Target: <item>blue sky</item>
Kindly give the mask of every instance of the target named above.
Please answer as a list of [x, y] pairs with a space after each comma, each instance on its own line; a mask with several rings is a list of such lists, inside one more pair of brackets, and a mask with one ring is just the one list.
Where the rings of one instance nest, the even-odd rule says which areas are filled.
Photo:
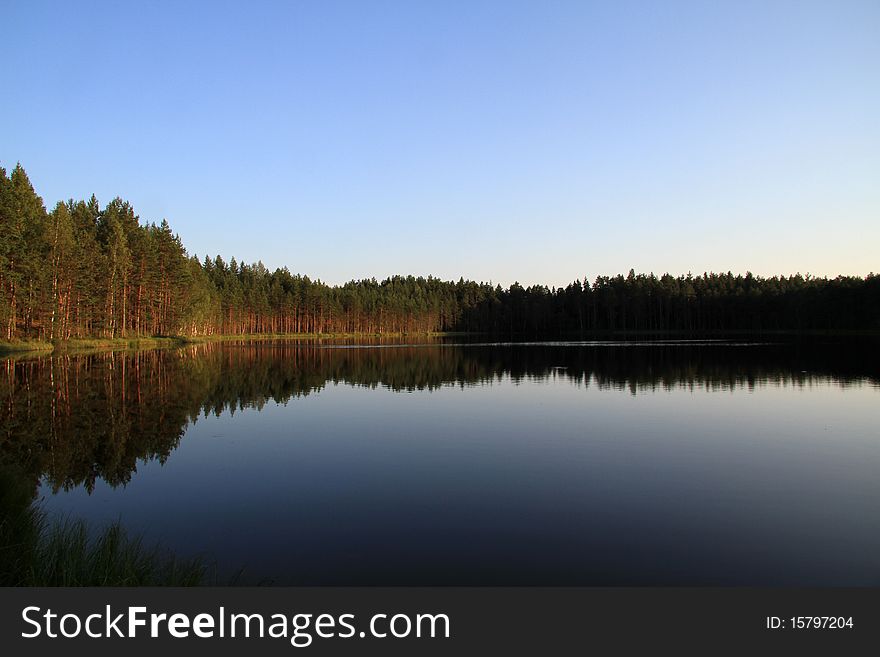
[[46, 204], [96, 194], [103, 204], [118, 195], [132, 202], [143, 221], [167, 218], [191, 252], [281, 266], [330, 282], [401, 273], [560, 285], [580, 277], [636, 271], [861, 274], [880, 270], [880, 6], [876, 0], [688, 2], [335, 1], [293, 2], [29, 2], [4, 2], [1, 42], [0, 166], [24, 165]]

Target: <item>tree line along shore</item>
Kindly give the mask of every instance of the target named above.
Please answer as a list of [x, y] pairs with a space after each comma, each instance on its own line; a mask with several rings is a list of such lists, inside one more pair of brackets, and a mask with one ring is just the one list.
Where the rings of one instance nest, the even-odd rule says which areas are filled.
[[609, 332], [669, 332], [880, 331], [880, 275], [820, 277], [799, 274], [765, 277], [727, 272], [685, 275], [629, 273], [574, 281], [564, 287], [501, 285], [466, 280], [446, 281], [433, 277], [395, 276], [379, 281], [371, 277], [333, 286], [283, 268], [270, 271], [260, 262], [249, 264], [230, 259], [191, 256], [167, 222], [142, 222], [129, 203], [117, 197], [102, 207], [96, 198], [59, 202], [48, 212], [20, 164], [8, 173], [0, 167], [0, 339], [5, 350], [43, 348], [66, 344], [86, 347], [157, 346], [165, 341], [249, 336], [406, 335], [453, 332], [519, 335], [534, 337]]

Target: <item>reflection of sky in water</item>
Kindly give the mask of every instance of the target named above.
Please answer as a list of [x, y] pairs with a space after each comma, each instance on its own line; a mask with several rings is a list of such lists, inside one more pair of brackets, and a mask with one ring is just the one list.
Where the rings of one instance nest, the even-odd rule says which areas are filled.
[[199, 418], [163, 467], [155, 461], [139, 465], [128, 486], [113, 490], [100, 481], [90, 497], [81, 488], [46, 499], [47, 508], [102, 523], [116, 519], [182, 553], [209, 551], [230, 571], [245, 564], [245, 576], [294, 583], [438, 584], [443, 583], [642, 584], [880, 584], [880, 394], [872, 383], [842, 385], [815, 376], [802, 385], [766, 383], [711, 391], [701, 384], [643, 389], [574, 381], [557, 369], [547, 377], [493, 377], [490, 384], [403, 393], [331, 382], [319, 392], [281, 404]]

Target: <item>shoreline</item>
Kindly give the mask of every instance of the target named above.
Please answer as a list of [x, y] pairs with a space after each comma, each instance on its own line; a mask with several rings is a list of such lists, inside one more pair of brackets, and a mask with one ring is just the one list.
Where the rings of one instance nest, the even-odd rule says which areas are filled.
[[489, 336], [493, 338], [518, 339], [530, 341], [551, 341], [584, 339], [657, 338], [668, 338], [673, 337], [698, 339], [712, 337], [720, 339], [743, 337], [798, 337], [809, 338], [824, 337], [833, 338], [880, 337], [880, 330], [865, 329], [837, 330], [818, 329], [814, 330], [768, 330], [762, 331], [742, 330], [690, 331], [596, 331], [562, 335], [535, 336], [524, 334], [503, 335], [461, 331], [416, 333], [366, 333], [234, 334], [191, 336], [142, 336], [130, 338], [75, 338], [70, 340], [53, 342], [34, 340], [0, 341], [0, 357], [27, 355], [78, 353], [174, 348], [215, 342], [309, 340], [387, 339], [414, 337], [428, 338]]
[[391, 339], [407, 337], [446, 337], [468, 335], [462, 332], [432, 332], [430, 333], [329, 333], [317, 334], [313, 333], [293, 334], [236, 334], [189, 336], [142, 336], [130, 338], [75, 338], [70, 340], [53, 342], [33, 340], [0, 341], [0, 357], [27, 354], [71, 353], [130, 350], [144, 350], [179, 347], [217, 342], [248, 341], [316, 340], [337, 339]]

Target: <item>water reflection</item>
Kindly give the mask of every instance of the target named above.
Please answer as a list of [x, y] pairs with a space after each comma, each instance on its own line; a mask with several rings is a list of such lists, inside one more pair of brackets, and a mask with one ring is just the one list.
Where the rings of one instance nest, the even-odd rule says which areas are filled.
[[243, 565], [254, 579], [301, 584], [875, 584], [880, 580], [880, 479], [878, 351], [862, 344], [693, 344], [369, 345], [266, 343], [208, 344], [183, 349], [6, 360], [0, 387], [0, 467], [19, 473], [50, 510], [103, 523], [119, 519], [183, 555], [207, 551], [232, 571]]
[[431, 391], [447, 385], [466, 386], [489, 384], [507, 377], [514, 383], [560, 377], [579, 385], [638, 392], [676, 389], [728, 390], [761, 386], [807, 386], [830, 381], [842, 386], [876, 385], [880, 374], [873, 350], [837, 344], [653, 343], [599, 344], [435, 344], [400, 345], [385, 341], [379, 344], [270, 342], [210, 343], [182, 349], [52, 356], [4, 361], [5, 376], [0, 381], [1, 460], [29, 471], [35, 485], [44, 476], [54, 491], [82, 485], [92, 491], [98, 478], [113, 486], [128, 483], [140, 460], [168, 460], [190, 423], [205, 415], [262, 407], [270, 400], [281, 404], [320, 390], [330, 383], [373, 388], [383, 386], [397, 392]]

